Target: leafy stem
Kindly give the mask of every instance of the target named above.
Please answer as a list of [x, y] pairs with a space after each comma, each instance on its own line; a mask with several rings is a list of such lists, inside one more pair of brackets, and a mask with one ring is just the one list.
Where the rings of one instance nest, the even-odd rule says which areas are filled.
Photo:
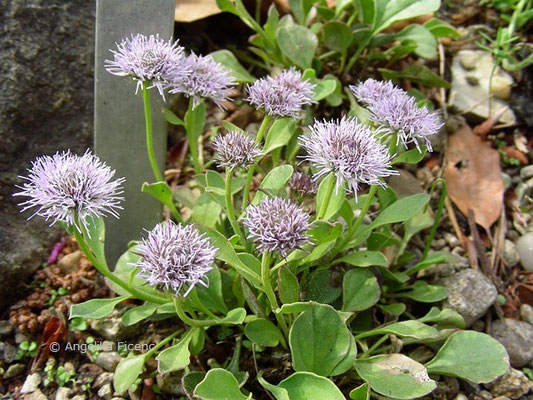
[[231, 181], [234, 170], [233, 168], [228, 168], [227, 166], [226, 170], [225, 185], [225, 198], [227, 215], [230, 223], [234, 231], [234, 233], [238, 235], [242, 244], [245, 245], [246, 241], [243, 234], [241, 229], [236, 220], [233, 202], [233, 199], [231, 185]]
[[270, 261], [271, 257], [269, 252], [264, 252], [262, 256], [261, 265], [261, 275], [263, 288], [266, 295], [269, 301], [271, 307], [274, 312], [277, 322], [285, 337], [288, 337], [288, 327], [285, 320], [283, 315], [275, 312], [279, 307], [274, 291], [271, 284], [270, 265]]
[[150, 164], [157, 182], [164, 180], [158, 166], [155, 155], [153, 145], [153, 139], [152, 118], [151, 113], [150, 92], [147, 82], [143, 82], [141, 88], [144, 106], [145, 121], [146, 137], [146, 143], [148, 156]]
[[335, 178], [333, 173], [331, 173], [325, 178], [327, 181], [327, 185], [325, 195], [321, 203], [320, 209], [317, 212], [316, 220], [318, 221], [323, 219], [325, 216], [332, 195], [335, 188]]

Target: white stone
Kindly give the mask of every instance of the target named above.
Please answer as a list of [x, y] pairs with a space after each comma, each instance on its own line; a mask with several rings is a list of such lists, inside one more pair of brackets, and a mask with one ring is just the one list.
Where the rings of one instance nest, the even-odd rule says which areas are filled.
[[21, 394], [27, 393], [31, 393], [37, 390], [38, 387], [41, 381], [41, 377], [38, 373], [34, 373], [34, 374], [29, 375], [26, 379], [21, 389]]
[[533, 232], [529, 232], [521, 237], [517, 242], [516, 246], [519, 256], [521, 264], [525, 270], [533, 272]]

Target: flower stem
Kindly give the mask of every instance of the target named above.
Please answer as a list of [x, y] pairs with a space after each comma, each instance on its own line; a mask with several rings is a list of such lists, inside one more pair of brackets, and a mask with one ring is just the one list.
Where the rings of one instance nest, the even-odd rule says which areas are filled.
[[74, 227], [74, 235], [80, 248], [87, 258], [98, 271], [112, 282], [120, 287], [138, 299], [157, 304], [165, 304], [170, 300], [163, 296], [156, 296], [143, 292], [123, 281], [111, 272], [106, 264], [101, 262], [94, 254], [87, 242], [83, 234], [82, 234]]
[[[178, 329], [173, 333], [162, 340], [153, 348], [146, 353], [146, 357], [148, 357], [152, 355], [161, 348], [176, 337], [179, 334], [183, 331], [182, 329]], [[185, 335], [190, 334], [189, 331]]]
[[285, 320], [283, 315], [275, 312], [279, 307], [276, 297], [271, 284], [270, 273], [270, 252], [264, 252], [262, 256], [261, 265], [261, 275], [263, 288], [266, 295], [269, 301], [271, 308], [274, 313], [279, 326], [285, 337], [288, 337], [288, 328]]
[[350, 227], [344, 239], [337, 248], [337, 251], [341, 251], [349, 242], [355, 234], [357, 230], [361, 225], [368, 210], [372, 202], [378, 187], [377, 185], [372, 185], [363, 204], [361, 211], [359, 215], [355, 221]]
[[245, 245], [246, 241], [240, 228], [236, 220], [234, 209], [232, 192], [231, 187], [231, 182], [232, 176], [234, 171], [233, 168], [226, 168], [225, 187], [225, 196], [227, 216], [234, 231], [234, 233], [238, 235], [242, 244]]
[[[243, 193], [242, 210], [243, 211], [245, 210], [249, 202], [249, 197], [250, 189], [255, 167], [255, 164], [251, 164], [249, 168], [246, 179], [246, 181]], [[264, 118], [257, 133], [255, 141], [258, 144], [260, 144], [267, 128], [272, 119], [268, 114], [265, 114]]]
[[173, 300], [176, 312], [179, 318], [187, 325], [194, 327], [202, 327], [215, 325], [220, 324], [220, 320], [214, 319], [197, 320], [189, 317], [186, 313], [183, 308], [183, 298], [174, 298]]
[[331, 173], [324, 179], [328, 179], [327, 184], [325, 195], [325, 196], [322, 202], [319, 211], [318, 209], [316, 220], [322, 220], [324, 217], [327, 211], [328, 206], [331, 199], [331, 197], [335, 188], [335, 181], [333, 173]]
[[151, 115], [150, 92], [148, 88], [147, 89], [148, 83], [144, 82], [141, 90], [143, 98], [145, 119], [146, 137], [146, 143], [148, 156], [155, 178], [157, 182], [163, 181], [163, 179], [157, 163], [153, 147], [153, 140], [152, 119]]

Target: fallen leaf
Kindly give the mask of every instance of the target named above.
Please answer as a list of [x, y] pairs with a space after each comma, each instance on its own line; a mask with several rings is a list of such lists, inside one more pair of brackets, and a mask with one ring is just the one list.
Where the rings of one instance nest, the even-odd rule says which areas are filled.
[[524, 154], [517, 149], [513, 147], [507, 146], [505, 146], [501, 148], [506, 154], [509, 158], [513, 158], [516, 159], [522, 163], [522, 164], [527, 165], [528, 163], [528, 158], [526, 154]]
[[498, 152], [490, 147], [488, 143], [483, 141], [479, 136], [475, 135], [469, 126], [465, 125], [449, 136], [446, 152], [446, 162], [444, 177], [447, 183], [449, 196], [463, 214], [468, 216], [468, 210], [472, 209], [475, 214], [475, 222], [489, 231], [491, 225], [499, 218], [503, 202], [504, 185], [502, 179]]
[[43, 335], [39, 343], [38, 352], [32, 364], [31, 369], [32, 373], [38, 370], [45, 360], [47, 360], [51, 350], [57, 352], [57, 348], [49, 348], [54, 343], [55, 347], [64, 338], [67, 332], [66, 326], [63, 320], [57, 317], [52, 317], [46, 324], [44, 328]]
[[205, 18], [209, 16], [217, 14], [221, 12], [216, 3], [216, 0], [176, 0], [176, 5], [175, 9], [174, 20], [178, 22], [190, 22]]

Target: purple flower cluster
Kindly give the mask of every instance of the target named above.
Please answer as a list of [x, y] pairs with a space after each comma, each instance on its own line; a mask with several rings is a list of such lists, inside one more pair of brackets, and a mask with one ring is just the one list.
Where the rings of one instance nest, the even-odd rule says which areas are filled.
[[316, 181], [312, 180], [308, 174], [301, 172], [295, 171], [291, 177], [288, 184], [291, 189], [297, 192], [301, 195], [307, 195], [316, 193], [318, 188]]
[[177, 295], [183, 288], [187, 288], [182, 296], [186, 296], [198, 282], [207, 288], [208, 281], [205, 275], [212, 267], [215, 258], [216, 250], [205, 235], [199, 233], [193, 225], [181, 225], [170, 221], [158, 224], [138, 246], [137, 253], [140, 257], [139, 261], [131, 265], [139, 268], [138, 275], [154, 286], [161, 285], [168, 290], [173, 290]]
[[304, 105], [314, 103], [313, 96], [315, 85], [310, 83], [308, 80], [302, 81], [302, 74], [293, 67], [284, 71], [275, 78], [269, 76], [258, 80], [252, 85], [248, 87], [248, 96], [247, 101], [257, 108], [262, 109], [270, 116], [287, 117], [297, 118], [299, 115]]
[[299, 249], [305, 244], [310, 242], [309, 238], [306, 233], [310, 229], [309, 214], [304, 211], [296, 204], [287, 199], [277, 197], [264, 199], [257, 206], [251, 205], [247, 208], [246, 216], [243, 220], [243, 224], [249, 233], [248, 238], [252, 240], [257, 244], [257, 248], [260, 253], [278, 251], [284, 258], [293, 250]]
[[370, 119], [379, 125], [379, 130], [387, 134], [397, 135], [397, 142], [401, 142], [406, 147], [412, 142], [420, 150], [418, 139], [422, 140], [431, 152], [431, 143], [428, 136], [437, 134], [442, 127], [443, 123], [438, 113], [431, 111], [426, 107], [418, 107], [416, 101], [403, 90], [395, 86], [390, 82], [380, 82], [372, 79], [368, 80], [350, 88], [358, 100], [366, 104], [370, 112]]
[[113, 60], [105, 60], [105, 67], [107, 71], [115, 75], [122, 76], [128, 76], [137, 81], [137, 92], [144, 83], [156, 88], [164, 99], [164, 89], [170, 82], [183, 80], [191, 70], [184, 61], [185, 58], [182, 47], [178, 45], [178, 41], [173, 42], [170, 40], [167, 42], [155, 35], [146, 36], [138, 34], [125, 39], [119, 44], [117, 44], [117, 50], [110, 50], [114, 55]]
[[354, 118], [344, 118], [339, 121], [315, 121], [314, 125], [310, 126], [310, 134], [299, 138], [300, 145], [306, 150], [307, 154], [304, 158], [320, 171], [314, 174], [315, 179], [332, 172], [337, 176], [337, 189], [345, 183], [348, 187], [357, 196], [358, 187], [359, 183], [385, 186], [379, 178], [398, 173], [390, 169], [391, 157], [386, 146], [376, 139], [373, 131], [365, 125], [360, 123]]
[[207, 98], [213, 101], [217, 105], [222, 108], [224, 101], [228, 100], [228, 95], [232, 86], [236, 84], [233, 77], [218, 63], [214, 61], [211, 56], [201, 56], [191, 53], [185, 60], [185, 66], [190, 71], [183, 79], [173, 80], [170, 84], [170, 93], [183, 93], [188, 97], [192, 97], [196, 106], [199, 102], [201, 98]]
[[254, 163], [254, 159], [262, 155], [262, 149], [257, 145], [252, 137], [248, 135], [234, 131], [232, 131], [224, 135], [218, 135], [213, 141], [213, 148], [215, 152], [215, 159], [217, 160], [220, 167], [236, 168], [239, 167], [246, 168]]
[[118, 210], [122, 209], [120, 202], [124, 199], [118, 195], [123, 193], [122, 188], [123, 178], [112, 181], [115, 171], [106, 165], [88, 151], [82, 156], [74, 155], [67, 151], [49, 156], [40, 157], [33, 161], [28, 177], [20, 177], [27, 181], [21, 186], [16, 186], [23, 190], [13, 195], [18, 196], [24, 196], [30, 198], [21, 204], [23, 212], [36, 207], [35, 213], [31, 216], [38, 215], [47, 220], [52, 220], [52, 225], [60, 220], [70, 226], [75, 226], [79, 232], [82, 226], [87, 228], [87, 219], [101, 217], [109, 214], [118, 218]]

